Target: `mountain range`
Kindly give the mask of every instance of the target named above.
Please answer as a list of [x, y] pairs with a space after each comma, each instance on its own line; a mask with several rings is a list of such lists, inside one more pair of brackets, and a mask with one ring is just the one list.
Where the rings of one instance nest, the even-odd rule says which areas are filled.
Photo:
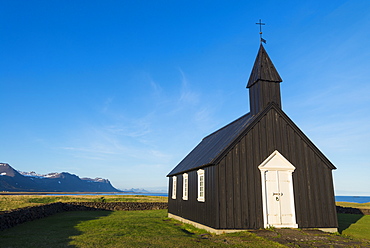
[[38, 174], [34, 172], [22, 172], [16, 170], [6, 163], [0, 163], [0, 191], [19, 192], [119, 192], [121, 191], [113, 187], [108, 179], [97, 178], [93, 179], [89, 178], [81, 178], [73, 174], [67, 172], [57, 173], [51, 173], [44, 175]]

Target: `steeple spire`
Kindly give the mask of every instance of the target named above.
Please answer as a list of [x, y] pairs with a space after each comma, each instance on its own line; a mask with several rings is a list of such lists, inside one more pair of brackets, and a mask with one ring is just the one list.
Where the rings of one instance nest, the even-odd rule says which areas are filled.
[[278, 83], [283, 81], [282, 80], [280, 76], [268, 55], [262, 44], [261, 44], [251, 73], [250, 77], [248, 81], [247, 88], [249, 88], [259, 80], [264, 81], [274, 82]]
[[272, 102], [274, 102], [281, 107], [280, 84], [282, 80], [280, 76], [268, 55], [261, 43], [250, 77], [248, 81], [247, 88], [249, 88], [251, 114], [257, 114], [265, 108]]

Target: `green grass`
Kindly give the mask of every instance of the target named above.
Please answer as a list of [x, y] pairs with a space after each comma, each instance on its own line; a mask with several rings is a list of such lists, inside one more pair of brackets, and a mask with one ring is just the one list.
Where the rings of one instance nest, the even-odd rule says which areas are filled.
[[[370, 241], [370, 215], [347, 214], [338, 214], [338, 220], [339, 228], [338, 228], [340, 233], [347, 236]], [[336, 202], [336, 205], [344, 207], [347, 207], [363, 209], [370, 209], [370, 203], [358, 203], [340, 202]]]
[[0, 195], [0, 211], [4, 211], [19, 208], [31, 206], [35, 206], [45, 204], [57, 202], [167, 202], [167, 197], [155, 196], [131, 195], [106, 195], [102, 196], [100, 195], [59, 195], [55, 196], [41, 195]]
[[[0, 232], [0, 246], [5, 248], [32, 247], [42, 248], [47, 247], [118, 247], [285, 247], [277, 243], [264, 239], [248, 232], [219, 235], [212, 235], [203, 230], [194, 227], [168, 218], [166, 210], [151, 210], [147, 211], [97, 211], [87, 212], [81, 211], [60, 213], [46, 218], [22, 224]], [[346, 214], [338, 214], [339, 228], [341, 235], [364, 241], [370, 241], [370, 216]]]
[[70, 241], [69, 237], [81, 234], [75, 227], [78, 223], [104, 217], [110, 215], [109, 211], [95, 211], [93, 212], [66, 212], [49, 217], [26, 223], [17, 226], [0, 232], [0, 247], [11, 247], [15, 248], [26, 247], [67, 247]]
[[[339, 229], [338, 227], [340, 233], [347, 236], [370, 241], [370, 215], [345, 214], [338, 214], [338, 219]], [[340, 202], [336, 202], [337, 207], [338, 206], [355, 208], [364, 209], [370, 209], [370, 202], [366, 203], [360, 203]]]
[[366, 215], [346, 214], [338, 214], [339, 232], [344, 235], [351, 237], [358, 238], [356, 239], [366, 240], [370, 241], [370, 215]]
[[[166, 218], [167, 210], [152, 210], [150, 211], [114, 211], [70, 212], [62, 213], [32, 222], [22, 224], [13, 228], [0, 232], [0, 247], [93, 247], [197, 247], [285, 247], [279, 244], [256, 236], [247, 232], [219, 235], [211, 235], [203, 230], [197, 229], [190, 225], [184, 224], [174, 220]], [[88, 201], [123, 202], [167, 202], [167, 197], [143, 196], [121, 196], [113, 195], [109, 196], [95, 195], [88, 196], [84, 195], [76, 195], [70, 196], [62, 195], [58, 196], [22, 195], [0, 195], [0, 210], [7, 210], [21, 207], [38, 205], [56, 202], [84, 202]], [[361, 240], [370, 240], [370, 216], [346, 214], [338, 214], [339, 231], [342, 235]], [[349, 203], [337, 203], [337, 205], [360, 208], [369, 208], [369, 203], [361, 204]]]
[[0, 247], [35, 247], [39, 248], [48, 247], [112, 247], [116, 248], [123, 247], [285, 247], [277, 243], [267, 240], [247, 232], [243, 232], [232, 234], [216, 235], [212, 235], [190, 225], [184, 224], [174, 220], [166, 218], [167, 210], [151, 210], [147, 211], [122, 211], [70, 212], [62, 213], [49, 217], [20, 225], [10, 229], [0, 232]]

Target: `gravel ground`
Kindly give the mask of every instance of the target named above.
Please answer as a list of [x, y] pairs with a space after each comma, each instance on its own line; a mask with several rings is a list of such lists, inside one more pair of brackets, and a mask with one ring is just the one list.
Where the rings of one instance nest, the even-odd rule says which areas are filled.
[[263, 229], [259, 230], [250, 230], [249, 232], [253, 233], [257, 235], [290, 247], [301, 247], [306, 248], [318, 247], [322, 248], [327, 247], [366, 247], [370, 248], [370, 242], [363, 242], [356, 240], [333, 234], [323, 232], [318, 230], [306, 229], [272, 229], [268, 230]]

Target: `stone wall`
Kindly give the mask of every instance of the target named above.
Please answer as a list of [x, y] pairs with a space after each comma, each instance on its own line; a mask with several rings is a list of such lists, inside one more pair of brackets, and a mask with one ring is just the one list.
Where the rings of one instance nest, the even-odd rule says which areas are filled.
[[100, 210], [121, 211], [142, 210], [148, 210], [167, 209], [167, 202], [113, 202], [109, 203], [97, 202], [74, 202], [72, 203], [65, 203], [65, 205], [67, 205], [71, 207], [72, 208], [87, 208], [90, 210]]
[[34, 220], [50, 216], [57, 213], [69, 211], [95, 211], [99, 210], [118, 211], [142, 210], [146, 210], [167, 209], [167, 203], [163, 202], [114, 202], [110, 203], [94, 202], [79, 202], [63, 203], [57, 202], [59, 203], [55, 203], [38, 206], [22, 208], [10, 211], [6, 211], [0, 212], [0, 231], [17, 225], [25, 222]]
[[[149, 210], [167, 209], [168, 207], [166, 202], [113, 202], [109, 203], [99, 202], [79, 202], [61, 203], [60, 202], [38, 206], [22, 208], [10, 211], [6, 211], [0, 212], [0, 231], [17, 225], [26, 222], [50, 216], [57, 213], [69, 211], [96, 211], [98, 210], [115, 211]], [[370, 209], [361, 209], [337, 206], [337, 213], [354, 214], [370, 215]]]
[[346, 207], [336, 206], [337, 213], [352, 214], [353, 214], [370, 215], [370, 209], [366, 209], [356, 208]]

